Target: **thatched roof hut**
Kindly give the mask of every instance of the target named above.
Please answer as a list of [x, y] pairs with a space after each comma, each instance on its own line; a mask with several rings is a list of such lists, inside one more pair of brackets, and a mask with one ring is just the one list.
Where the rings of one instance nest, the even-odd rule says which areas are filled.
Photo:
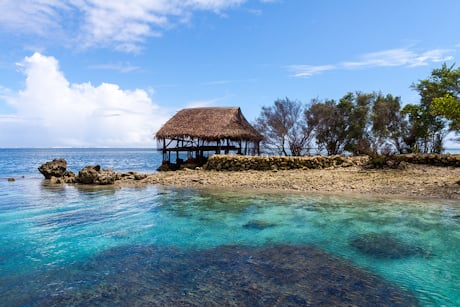
[[180, 110], [168, 121], [163, 126], [154, 136], [160, 142], [164, 156], [164, 160], [170, 161], [170, 152], [173, 151], [177, 153], [177, 158], [179, 152], [196, 153], [195, 158], [202, 158], [204, 152], [209, 152], [213, 151], [217, 153], [234, 151], [239, 154], [244, 154], [251, 153], [258, 154], [259, 148], [259, 142], [264, 138], [257, 130], [253, 128], [243, 115], [239, 107], [205, 107], [201, 108], [192, 108]]

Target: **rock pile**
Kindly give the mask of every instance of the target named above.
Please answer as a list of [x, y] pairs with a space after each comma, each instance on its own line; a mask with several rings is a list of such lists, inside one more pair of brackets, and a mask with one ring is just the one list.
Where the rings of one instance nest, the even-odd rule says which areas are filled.
[[122, 173], [117, 173], [112, 169], [101, 169], [101, 165], [90, 165], [83, 168], [79, 171], [77, 176], [71, 171], [67, 170], [67, 163], [65, 159], [60, 158], [45, 163], [37, 169], [44, 175], [45, 179], [50, 180], [50, 183], [56, 184], [67, 183], [92, 184], [93, 185], [110, 185], [119, 180], [140, 180], [145, 179], [147, 175], [134, 172]]
[[369, 158], [366, 156], [356, 156], [350, 157], [335, 155], [337, 156], [318, 156], [296, 157], [272, 156], [247, 156], [225, 155], [213, 155], [208, 160], [204, 167], [206, 170], [229, 171], [260, 170], [280, 170], [303, 169], [321, 169], [335, 167], [343, 167], [360, 166], [367, 162]]

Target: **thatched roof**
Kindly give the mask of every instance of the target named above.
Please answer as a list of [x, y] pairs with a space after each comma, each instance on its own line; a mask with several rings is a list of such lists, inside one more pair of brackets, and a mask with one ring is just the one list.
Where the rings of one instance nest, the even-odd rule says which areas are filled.
[[178, 112], [168, 121], [164, 125], [154, 136], [158, 139], [169, 139], [190, 137], [191, 138], [199, 138], [208, 141], [214, 141], [226, 139], [235, 140], [244, 140], [257, 142], [263, 139], [262, 135], [250, 125], [243, 115], [239, 107], [207, 107], [205, 108], [195, 108], [183, 109]]

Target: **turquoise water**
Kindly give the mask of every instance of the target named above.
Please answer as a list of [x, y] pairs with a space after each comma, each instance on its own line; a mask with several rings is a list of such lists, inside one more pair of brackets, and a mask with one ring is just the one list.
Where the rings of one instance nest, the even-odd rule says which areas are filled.
[[[291, 306], [316, 304], [337, 305], [388, 305], [459, 306], [460, 299], [460, 204], [456, 202], [347, 198], [298, 194], [272, 194], [169, 188], [150, 186], [142, 188], [83, 188], [76, 186], [48, 186], [35, 172], [36, 167], [47, 160], [39, 160], [46, 155], [60, 157], [65, 154], [75, 159], [72, 165], [84, 164], [92, 159], [111, 161], [116, 170], [127, 166], [122, 153], [133, 156], [133, 170], [148, 171], [158, 156], [148, 150], [111, 151], [107, 150], [45, 150], [45, 154], [27, 150], [14, 156], [0, 149], [0, 297], [4, 306], [168, 305], [203, 305], [276, 305]], [[17, 177], [15, 182], [7, 182], [6, 177]], [[17, 173], [12, 165], [19, 165]]]

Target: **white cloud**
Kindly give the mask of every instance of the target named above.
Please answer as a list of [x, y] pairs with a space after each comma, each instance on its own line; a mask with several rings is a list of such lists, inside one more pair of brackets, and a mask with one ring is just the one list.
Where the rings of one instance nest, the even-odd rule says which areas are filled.
[[98, 86], [94, 86], [89, 83], [75, 84], [70, 83], [59, 69], [58, 62], [55, 58], [35, 53], [18, 64], [26, 75], [25, 88], [17, 93], [9, 93], [7, 101], [15, 110], [15, 114], [0, 117], [0, 131], [5, 132], [0, 135], [0, 144], [7, 147], [26, 146], [71, 146], [136, 147], [154, 146], [153, 134], [167, 118], [152, 102], [145, 90], [124, 90], [115, 84], [103, 83]]
[[128, 63], [119, 63], [115, 64], [105, 64], [93, 65], [88, 68], [100, 70], [110, 70], [117, 71], [123, 73], [127, 73], [135, 71], [140, 69], [140, 67], [139, 66], [135, 66]]
[[335, 66], [331, 65], [314, 66], [308, 65], [291, 65], [286, 68], [292, 73], [293, 78], [294, 77], [310, 77], [317, 74], [321, 73], [321, 72], [335, 69]]
[[317, 66], [309, 65], [291, 65], [286, 67], [288, 71], [292, 73], [292, 76], [307, 78], [327, 70], [342, 69], [350, 70], [355, 69], [377, 67], [413, 67], [429, 65], [429, 64], [443, 62], [452, 60], [455, 58], [449, 54], [455, 50], [447, 49], [434, 49], [418, 53], [412, 50], [405, 48], [400, 48], [398, 49], [391, 49], [361, 55], [357, 61], [348, 61], [332, 65], [321, 65]]
[[420, 53], [417, 53], [411, 50], [404, 48], [392, 49], [362, 55], [359, 61], [342, 63], [341, 66], [345, 68], [350, 69], [365, 67], [374, 67], [405, 66], [413, 67], [427, 65], [431, 63], [441, 62], [451, 60], [454, 58], [448, 55], [453, 50], [445, 49], [435, 49]]
[[228, 96], [226, 96], [222, 97], [204, 100], [199, 100], [191, 101], [187, 102], [185, 108], [191, 108], [206, 107], [215, 106], [217, 105], [228, 98]]
[[11, 94], [11, 90], [1, 85], [0, 86], [0, 99], [4, 100], [7, 97]]
[[201, 83], [201, 85], [206, 86], [214, 86], [231, 84], [238, 83], [250, 83], [255, 82], [258, 80], [254, 78], [250, 78], [252, 79], [239, 79], [217, 80], [205, 82]]
[[24, 0], [20, 1], [10, 0], [4, 0], [0, 2], [0, 25], [2, 25], [8, 29], [18, 31], [30, 33], [35, 33], [40, 35], [44, 35], [59, 28], [59, 23], [61, 20], [59, 11], [65, 11], [69, 9], [68, 5], [66, 1], [54, 0]]
[[[220, 10], [239, 5], [247, 1], [245, 0], [185, 0], [184, 3], [185, 7], [191, 7], [203, 10], [209, 10], [220, 11]], [[176, 1], [176, 3], [179, 2], [179, 3], [182, 1]]]
[[148, 37], [161, 36], [164, 31], [179, 24], [188, 22], [195, 10], [219, 12], [242, 4], [247, 0], [138, 0], [122, 1], [88, 0], [2, 0], [0, 3], [0, 27], [20, 33], [32, 33], [43, 37], [54, 38], [60, 33], [59, 40], [63, 39], [68, 42], [77, 37], [79, 42], [73, 42], [82, 48], [99, 47], [113, 47], [119, 50], [129, 52], [137, 52]]

